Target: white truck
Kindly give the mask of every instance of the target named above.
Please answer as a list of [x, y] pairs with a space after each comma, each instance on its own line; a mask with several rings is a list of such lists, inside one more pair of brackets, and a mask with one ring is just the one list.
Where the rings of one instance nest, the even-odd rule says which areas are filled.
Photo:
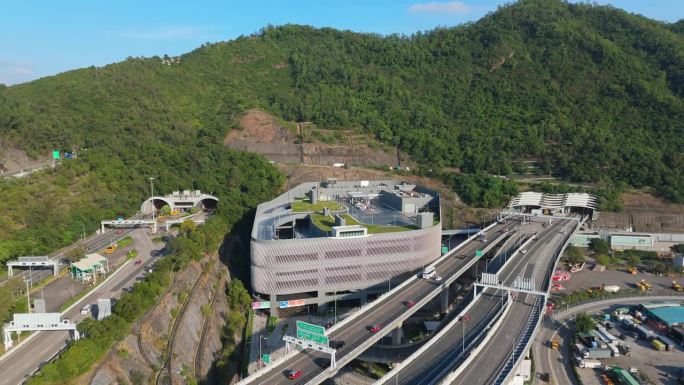
[[436, 276], [436, 271], [435, 267], [431, 266], [426, 268], [425, 268], [423, 272], [422, 273], [422, 278], [425, 279], [430, 279]]
[[580, 368], [587, 368], [591, 369], [600, 368], [602, 367], [602, 363], [600, 361], [596, 360], [582, 360], [580, 363]]
[[620, 286], [616, 285], [608, 285], [603, 287], [603, 290], [608, 293], [615, 293], [619, 291], [620, 290]]

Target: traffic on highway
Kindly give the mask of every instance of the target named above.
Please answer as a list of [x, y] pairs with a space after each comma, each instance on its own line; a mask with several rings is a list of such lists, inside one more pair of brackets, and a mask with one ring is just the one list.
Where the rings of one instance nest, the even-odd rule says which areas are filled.
[[[163, 244], [154, 244], [151, 240], [147, 229], [128, 229], [124, 233], [115, 235], [131, 234], [139, 254], [136, 260], [130, 260], [105, 282], [73, 304], [67, 310], [62, 313], [62, 318], [77, 322], [89, 317], [94, 310], [91, 304], [96, 303], [99, 298], [119, 298], [121, 294], [126, 288], [130, 288], [145, 272], [145, 265], [151, 265], [162, 252]], [[9, 384], [20, 384], [29, 376], [38, 370], [42, 364], [48, 362], [66, 346], [71, 340], [67, 331], [33, 332], [30, 338], [22, 342], [0, 357], [0, 373], [3, 373], [3, 382]], [[99, 239], [111, 239], [112, 233], [107, 237]]]

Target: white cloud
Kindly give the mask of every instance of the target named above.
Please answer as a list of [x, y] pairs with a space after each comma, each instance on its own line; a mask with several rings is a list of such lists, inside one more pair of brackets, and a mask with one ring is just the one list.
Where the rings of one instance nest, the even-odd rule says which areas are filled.
[[453, 1], [449, 2], [438, 2], [418, 3], [414, 4], [409, 7], [409, 13], [437, 13], [460, 14], [465, 14], [470, 12], [471, 8], [467, 5], [462, 2], [458, 1]]
[[176, 26], [174, 27], [157, 27], [138, 29], [129, 29], [121, 31], [117, 33], [118, 36], [131, 39], [146, 40], [182, 39], [189, 38], [205, 38], [209, 36], [204, 29], [190, 26]]

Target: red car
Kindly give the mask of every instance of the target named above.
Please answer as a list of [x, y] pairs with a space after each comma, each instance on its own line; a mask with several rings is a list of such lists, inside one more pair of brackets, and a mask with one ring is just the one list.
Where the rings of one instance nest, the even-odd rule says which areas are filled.
[[139, 259], [135, 261], [134, 264], [135, 265], [137, 266], [138, 265], [142, 264], [142, 260]]
[[371, 326], [370, 331], [374, 333], [378, 332], [381, 328], [381, 325], [377, 324]]
[[416, 303], [416, 301], [412, 300], [410, 300], [405, 303], [407, 307], [408, 308], [412, 308]]
[[303, 371], [299, 370], [289, 370], [287, 373], [287, 378], [291, 380], [294, 380], [300, 377], [303, 373]]

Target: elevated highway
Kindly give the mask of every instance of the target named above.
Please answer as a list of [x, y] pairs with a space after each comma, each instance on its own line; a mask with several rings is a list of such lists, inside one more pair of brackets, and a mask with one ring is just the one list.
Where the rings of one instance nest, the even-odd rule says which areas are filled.
[[[400, 326], [409, 317], [441, 293], [448, 293], [448, 286], [474, 265], [479, 260], [475, 256], [476, 250], [480, 249], [486, 254], [510, 236], [509, 232], [519, 224], [518, 220], [508, 219], [507, 223], [498, 223], [487, 228], [487, 239], [483, 242], [476, 237], [472, 237], [433, 263], [439, 276], [443, 277], [442, 281], [420, 279], [417, 274], [372, 303], [361, 309], [357, 313], [330, 329], [328, 335], [331, 341], [345, 341], [345, 346], [336, 352], [337, 367], [333, 368], [320, 364], [328, 361], [329, 356], [319, 352], [295, 350], [279, 361], [247, 378], [243, 379], [239, 384], [317, 384], [334, 375], [337, 371], [394, 329]], [[302, 370], [304, 374], [298, 379], [293, 381], [286, 378], [285, 373], [289, 369]], [[381, 325], [381, 330], [375, 333], [370, 331], [370, 325]], [[415, 301], [415, 306], [408, 308], [405, 303], [410, 300]]]
[[[504, 317], [500, 322], [506, 323], [509, 318], [515, 317], [521, 324], [525, 324], [526, 319], [521, 320], [514, 310], [517, 306], [519, 299], [507, 310], [500, 304], [508, 297], [504, 290], [487, 288], [479, 295], [465, 312], [467, 319], [465, 323], [457, 319], [449, 324], [445, 330], [434, 337], [434, 341], [428, 342], [429, 346], [418, 351], [380, 380], [378, 384], [412, 384], [419, 385], [436, 384], [472, 354], [472, 349], [468, 349], [469, 345], [475, 347], [483, 338], [488, 329], [500, 315]], [[532, 222], [529, 226], [521, 226], [518, 230], [522, 233], [537, 233], [536, 240], [531, 238], [521, 250], [505, 261], [491, 261], [486, 272], [497, 273], [502, 285], [511, 286], [519, 276], [532, 278], [539, 273], [539, 268], [535, 268], [539, 260], [538, 256], [544, 254], [547, 244], [552, 241], [563, 223], [560, 221], [545, 228], [539, 223]], [[459, 380], [458, 383], [471, 384]]]
[[[504, 322], [493, 333], [488, 343], [480, 347], [469, 364], [459, 368], [440, 383], [477, 385], [482, 384], [502, 384], [509, 380], [513, 370], [518, 364], [527, 350], [540, 323], [546, 300], [541, 296], [520, 293], [512, 305], [511, 309]], [[537, 247], [529, 253], [532, 258], [523, 271], [525, 277], [535, 276], [535, 289], [544, 292], [549, 289], [550, 277], [571, 233], [582, 222], [565, 219], [561, 219], [558, 224], [558, 230], [550, 233], [548, 238], [543, 243], [539, 242]]]

